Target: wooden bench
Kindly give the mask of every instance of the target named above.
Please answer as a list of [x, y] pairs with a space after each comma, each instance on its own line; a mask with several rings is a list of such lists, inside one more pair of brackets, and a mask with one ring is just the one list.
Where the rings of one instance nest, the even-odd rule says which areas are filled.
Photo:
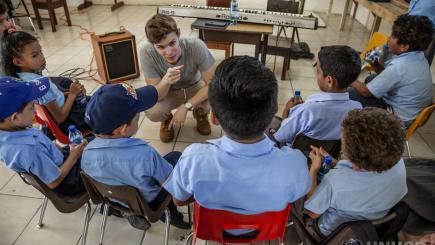
[[361, 5], [368, 9], [371, 12], [375, 19], [374, 18], [373, 24], [371, 28], [371, 35], [379, 30], [379, 27], [382, 19], [384, 19], [390, 23], [393, 23], [396, 19], [399, 16], [407, 13], [409, 5], [403, 0], [392, 0], [389, 2], [373, 2], [368, 0], [346, 0], [345, 5], [341, 19], [340, 26], [340, 30], [343, 30], [345, 23], [347, 15], [351, 6], [351, 1], [355, 4], [354, 12], [352, 13], [354, 19], [359, 5]]

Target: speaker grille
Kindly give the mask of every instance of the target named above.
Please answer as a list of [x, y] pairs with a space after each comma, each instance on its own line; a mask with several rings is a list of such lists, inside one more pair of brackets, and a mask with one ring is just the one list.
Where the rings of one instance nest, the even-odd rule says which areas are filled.
[[133, 74], [137, 73], [135, 63], [134, 61], [136, 60], [135, 53], [133, 49], [133, 39], [123, 41], [103, 44], [104, 57], [104, 61], [106, 65], [107, 69], [107, 74], [108, 80], [118, 79], [129, 76]]

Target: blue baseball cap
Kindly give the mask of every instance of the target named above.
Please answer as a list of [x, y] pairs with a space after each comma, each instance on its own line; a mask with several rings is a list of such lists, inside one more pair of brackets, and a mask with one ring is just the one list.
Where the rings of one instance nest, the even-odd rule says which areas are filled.
[[0, 121], [10, 116], [17, 111], [23, 104], [37, 99], [45, 95], [49, 90], [50, 86], [50, 82], [47, 77], [43, 77], [33, 80], [25, 82], [20, 82], [11, 77], [0, 77]]
[[136, 89], [127, 84], [120, 84], [104, 85], [95, 92], [86, 106], [85, 118], [85, 122], [92, 128], [95, 133], [104, 134], [111, 134], [115, 129], [124, 124], [129, 122], [133, 118], [135, 114], [146, 110], [154, 106], [158, 100], [158, 92], [154, 86], [146, 86]]

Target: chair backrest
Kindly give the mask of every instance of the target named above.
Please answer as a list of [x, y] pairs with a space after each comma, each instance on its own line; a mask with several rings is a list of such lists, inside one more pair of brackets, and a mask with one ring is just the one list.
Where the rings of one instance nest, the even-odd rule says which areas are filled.
[[231, 0], [206, 0], [206, 6], [216, 7], [220, 7], [229, 8], [231, 3]]
[[67, 136], [62, 132], [58, 126], [56, 121], [54, 120], [49, 112], [46, 108], [45, 106], [41, 105], [35, 104], [36, 116], [35, 115], [36, 120], [40, 122], [42, 121], [50, 130], [59, 142], [63, 144], [69, 144], [70, 142], [68, 136]]
[[[126, 185], [118, 185], [116, 186], [104, 184], [94, 179], [81, 170], [81, 175], [85, 186], [94, 204], [98, 204], [103, 202], [120, 211], [124, 214], [132, 214], [146, 216], [150, 222], [157, 222], [163, 213], [165, 209], [171, 200], [171, 196], [168, 195], [162, 204], [155, 210], [151, 209], [148, 204], [144, 199], [141, 193], [134, 187]], [[113, 201], [116, 200], [127, 205], [127, 207]]]
[[[399, 202], [389, 211], [388, 215], [380, 219], [372, 221], [365, 220], [348, 222], [342, 224], [338, 227], [322, 241], [316, 241], [299, 221], [297, 218], [293, 218], [298, 234], [304, 242], [304, 244], [310, 245], [311, 244], [326, 244], [330, 245], [341, 244], [366, 244], [370, 242], [379, 241], [386, 242], [396, 240], [397, 235], [404, 225], [409, 213], [409, 207], [403, 202]], [[350, 243], [353, 241], [357, 241], [360, 243]]]
[[322, 147], [333, 157], [337, 159], [340, 154], [341, 148], [341, 140], [319, 140], [311, 138], [302, 134], [298, 134], [295, 138], [292, 144], [293, 148], [301, 150], [304, 154], [304, 155], [308, 156], [311, 150], [310, 146]]
[[[286, 208], [281, 211], [270, 212], [266, 212], [258, 214], [248, 215], [239, 214], [224, 210], [215, 210], [204, 208], [195, 202], [194, 207], [194, 236], [193, 241], [195, 242], [197, 238], [214, 241], [218, 242], [222, 244], [229, 243], [250, 243], [268, 240], [274, 240], [279, 239], [283, 242], [284, 234], [289, 214], [291, 207], [290, 203]], [[232, 236], [225, 232], [224, 231], [233, 229], [247, 229], [256, 231], [252, 237], [242, 237]]]
[[86, 191], [80, 192], [74, 195], [63, 195], [58, 193], [51, 189], [36, 176], [32, 173], [18, 172], [19, 175], [25, 183], [31, 185], [39, 191], [51, 201], [58, 211], [65, 213], [69, 213], [73, 212], [77, 210], [81, 207], [89, 200], [89, 196]]
[[426, 123], [432, 114], [435, 109], [435, 104], [431, 104], [423, 109], [417, 116], [413, 123], [408, 127], [406, 134], [406, 139], [408, 140], [414, 133], [418, 128], [426, 124]]
[[362, 59], [364, 59], [366, 53], [371, 50], [375, 48], [383, 45], [387, 43], [388, 39], [388, 36], [379, 32], [374, 32], [365, 49], [361, 52], [360, 57]]

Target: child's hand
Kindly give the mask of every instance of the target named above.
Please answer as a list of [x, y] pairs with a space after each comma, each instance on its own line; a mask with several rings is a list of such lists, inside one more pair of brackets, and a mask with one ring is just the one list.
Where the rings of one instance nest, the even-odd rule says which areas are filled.
[[80, 94], [84, 88], [84, 86], [77, 81], [76, 81], [72, 83], [71, 83], [69, 91], [69, 93], [74, 95], [76, 96]]
[[70, 156], [72, 156], [76, 158], [77, 160], [80, 157], [84, 149], [88, 143], [89, 142], [85, 139], [84, 139], [81, 144], [74, 147], [71, 147], [70, 150]]
[[166, 83], [171, 85], [176, 83], [177, 82], [178, 82], [181, 77], [181, 73], [180, 69], [184, 67], [184, 65], [174, 67], [170, 68], [169, 67], [165, 75], [162, 79], [162, 82]]
[[287, 118], [289, 113], [289, 110], [293, 107], [299, 104], [302, 104], [303, 102], [302, 100], [298, 100], [293, 97], [286, 103], [286, 105], [283, 111], [283, 119]]
[[311, 148], [311, 150], [309, 156], [312, 162], [311, 165], [311, 170], [318, 172], [322, 165], [322, 161], [323, 157], [321, 153], [321, 149], [314, 146], [310, 146]]

